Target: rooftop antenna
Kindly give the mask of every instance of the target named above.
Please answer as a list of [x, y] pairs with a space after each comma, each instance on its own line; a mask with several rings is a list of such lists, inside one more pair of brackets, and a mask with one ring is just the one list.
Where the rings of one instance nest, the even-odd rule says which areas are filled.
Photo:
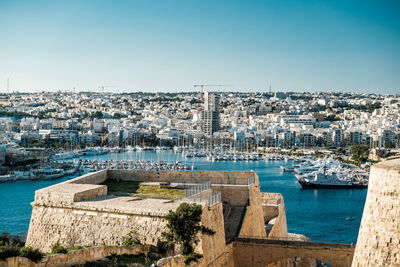
[[269, 93], [271, 94], [272, 93], [272, 89], [270, 84], [269, 89]]

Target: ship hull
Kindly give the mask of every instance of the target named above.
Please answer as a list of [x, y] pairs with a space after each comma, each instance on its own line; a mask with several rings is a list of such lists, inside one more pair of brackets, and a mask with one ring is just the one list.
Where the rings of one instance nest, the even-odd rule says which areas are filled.
[[363, 189], [367, 188], [367, 185], [363, 184], [359, 184], [343, 185], [322, 184], [318, 184], [302, 181], [298, 180], [300, 181], [298, 181], [302, 188], [303, 189]]

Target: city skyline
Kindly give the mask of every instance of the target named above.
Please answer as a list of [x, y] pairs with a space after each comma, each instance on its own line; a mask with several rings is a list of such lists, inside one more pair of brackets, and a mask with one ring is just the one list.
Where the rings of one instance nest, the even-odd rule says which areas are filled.
[[377, 2], [333, 1], [321, 3], [317, 1], [255, 2], [233, 1], [228, 3], [207, 1], [201, 3], [178, 1], [120, 1], [116, 2], [100, 1], [72, 1], [64, 2], [38, 1], [34, 3], [26, 1], [15, 2], [6, 0], [0, 3], [0, 27], [5, 41], [0, 43], [0, 93], [7, 93], [7, 79], [10, 79], [10, 91], [56, 91], [61, 90], [100, 91], [103, 85], [106, 91], [119, 92], [157, 92], [199, 91], [192, 84], [233, 84], [231, 88], [219, 89], [233, 91], [269, 91], [269, 84], [276, 91], [339, 91], [343, 92], [395, 94], [400, 91], [400, 77], [396, 74], [400, 66], [400, 21], [397, 16], [400, 5], [394, 1]]

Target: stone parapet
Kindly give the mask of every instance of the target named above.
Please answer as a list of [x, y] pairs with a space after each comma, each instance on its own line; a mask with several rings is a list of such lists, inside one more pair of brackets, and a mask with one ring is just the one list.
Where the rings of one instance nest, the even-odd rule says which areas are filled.
[[86, 174], [70, 180], [65, 182], [66, 183], [85, 184], [99, 184], [107, 180], [108, 176], [108, 170], [103, 170], [95, 172]]
[[107, 187], [102, 185], [83, 184], [63, 183], [58, 185], [38, 190], [35, 193], [35, 200], [34, 205], [59, 206], [70, 205], [76, 201], [85, 200], [96, 198], [107, 194]]
[[170, 171], [162, 170], [159, 172], [159, 176], [158, 180], [161, 182], [194, 182], [194, 176], [192, 171]]
[[400, 266], [400, 159], [386, 161], [372, 166], [369, 181], [368, 191], [361, 223], [352, 267], [383, 266]]
[[108, 179], [116, 180], [121, 181], [157, 181], [157, 172], [153, 170], [107, 170]]

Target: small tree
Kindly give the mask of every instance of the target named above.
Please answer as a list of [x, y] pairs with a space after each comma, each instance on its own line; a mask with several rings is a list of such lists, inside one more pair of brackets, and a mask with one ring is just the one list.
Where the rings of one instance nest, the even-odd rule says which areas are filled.
[[193, 204], [183, 203], [174, 211], [170, 211], [166, 217], [167, 222], [168, 232], [164, 232], [163, 235], [170, 244], [172, 244], [175, 242], [181, 245], [181, 253], [184, 255], [188, 255], [192, 253], [194, 249], [193, 245], [197, 244], [199, 240], [197, 236], [199, 232], [204, 233], [202, 234], [212, 235], [216, 233], [213, 230], [206, 227], [200, 225], [202, 212], [202, 206], [194, 203]]
[[366, 145], [353, 145], [350, 149], [351, 154], [352, 152], [352, 160], [359, 164], [364, 163], [367, 161], [369, 154], [369, 147]]

